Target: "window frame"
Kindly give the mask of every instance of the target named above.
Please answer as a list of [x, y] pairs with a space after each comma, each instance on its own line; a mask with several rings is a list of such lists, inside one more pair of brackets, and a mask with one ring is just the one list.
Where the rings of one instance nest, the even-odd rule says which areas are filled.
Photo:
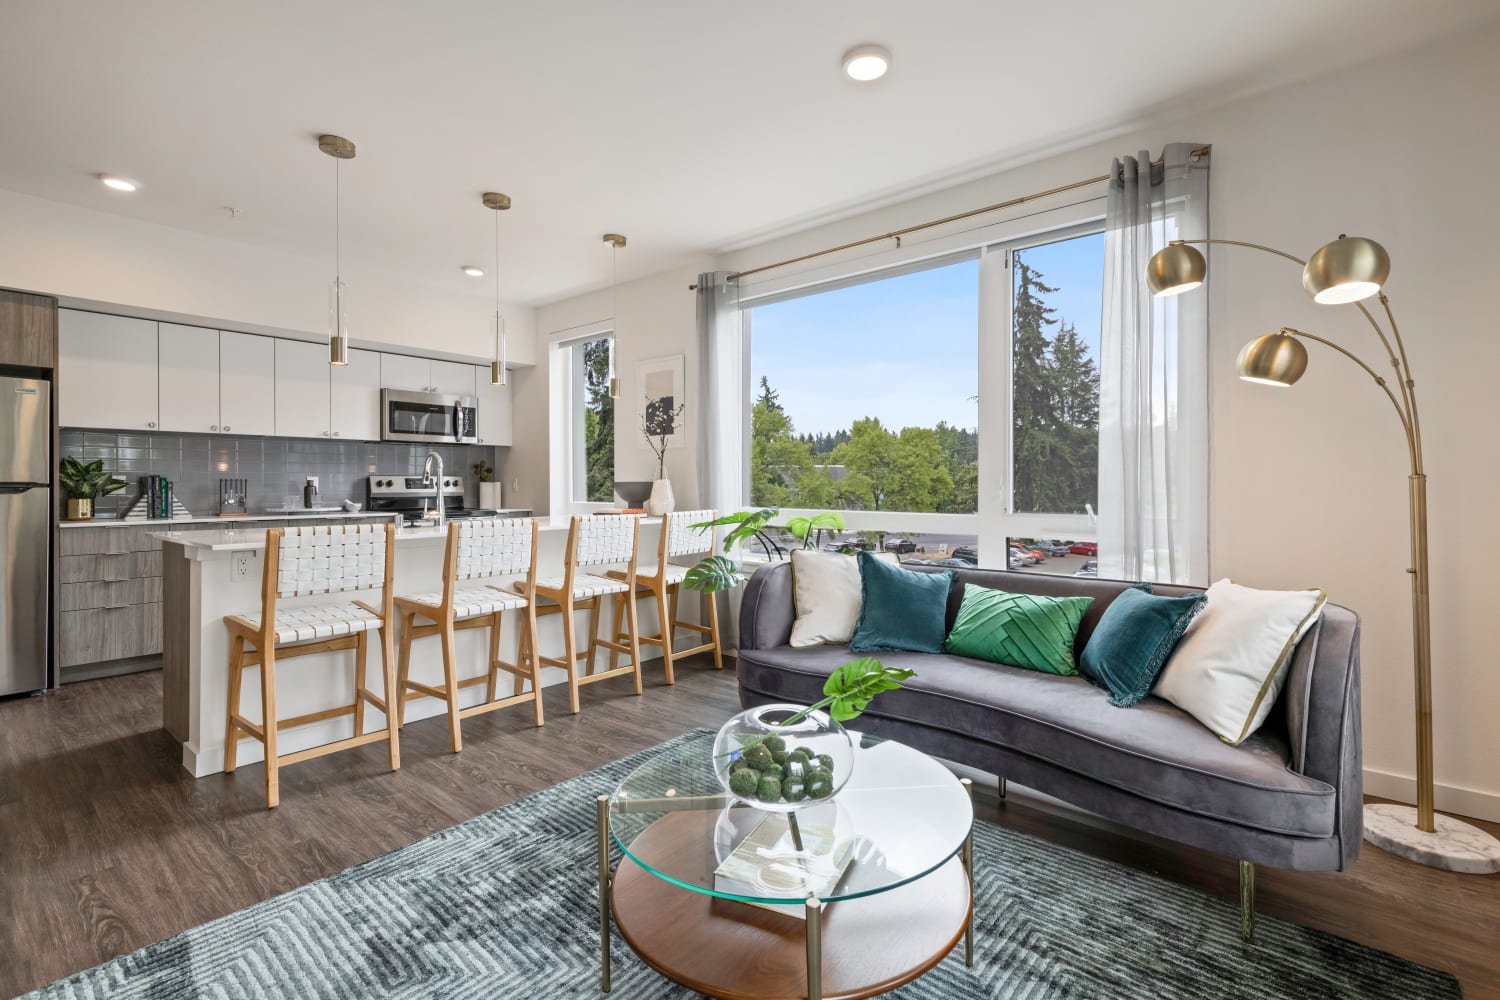
[[612, 500], [596, 502], [576, 499], [580, 482], [586, 482], [586, 457], [577, 446], [585, 403], [582, 392], [584, 374], [574, 359], [582, 344], [605, 338], [611, 340], [611, 350], [615, 350], [613, 321], [606, 320], [551, 333], [549, 345], [549, 388], [550, 462], [549, 491], [553, 500], [551, 507], [554, 514], [586, 514], [617, 506]]
[[[1011, 387], [1013, 368], [1013, 281], [1009, 252], [1104, 231], [1105, 198], [1097, 197], [1036, 211], [1008, 220], [958, 232], [939, 232], [924, 239], [909, 238], [902, 246], [869, 253], [856, 260], [783, 269], [766, 279], [746, 282], [740, 289], [741, 310], [868, 283], [976, 257], [979, 261], [979, 320], [978, 324], [979, 414], [978, 510], [972, 514], [883, 511], [841, 511], [848, 529], [923, 534], [960, 534], [976, 536], [981, 552], [1005, 552], [1010, 537], [1051, 537], [1098, 541], [1097, 517], [1086, 514], [1017, 513], [1013, 509], [1013, 413]], [[754, 360], [754, 324], [746, 317], [746, 358]], [[819, 512], [811, 508], [781, 508], [782, 519]], [[746, 399], [753, 399], [753, 363], [746, 366]], [[749, 461], [749, 435], [745, 439], [745, 462]], [[753, 509], [746, 495], [741, 509]]]

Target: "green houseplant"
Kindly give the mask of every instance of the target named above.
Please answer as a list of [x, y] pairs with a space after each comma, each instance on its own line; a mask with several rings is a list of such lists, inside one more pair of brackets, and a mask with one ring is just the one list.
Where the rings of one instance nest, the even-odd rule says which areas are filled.
[[[712, 520], [691, 525], [694, 530], [703, 531], [725, 526], [730, 527], [723, 544], [724, 555], [709, 555], [690, 568], [684, 580], [684, 586], [709, 594], [731, 589], [743, 582], [744, 578], [737, 565], [728, 556], [735, 548], [752, 540], [758, 542], [768, 558], [781, 558], [785, 551], [768, 533], [771, 523], [780, 513], [779, 509], [767, 508], [758, 510], [733, 512]], [[840, 531], [846, 527], [842, 513], [825, 511], [811, 517], [797, 516], [786, 520], [785, 530], [801, 543], [801, 547], [808, 550], [816, 548], [824, 532]], [[838, 551], [848, 554], [853, 552], [852, 548], [842, 545]]]
[[73, 457], [63, 457], [60, 463], [60, 483], [68, 498], [66, 519], [72, 521], [93, 519], [93, 501], [99, 496], [111, 494], [125, 488], [125, 482], [104, 471], [102, 459], [86, 464]]

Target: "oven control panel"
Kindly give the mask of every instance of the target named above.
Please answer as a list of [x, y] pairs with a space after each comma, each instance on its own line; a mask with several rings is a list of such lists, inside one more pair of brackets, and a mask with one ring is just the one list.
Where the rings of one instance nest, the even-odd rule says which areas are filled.
[[[433, 496], [434, 486], [420, 475], [408, 476], [385, 474], [378, 474], [368, 478], [370, 497]], [[462, 478], [444, 476], [442, 480], [442, 494], [447, 495], [462, 495], [464, 490]]]

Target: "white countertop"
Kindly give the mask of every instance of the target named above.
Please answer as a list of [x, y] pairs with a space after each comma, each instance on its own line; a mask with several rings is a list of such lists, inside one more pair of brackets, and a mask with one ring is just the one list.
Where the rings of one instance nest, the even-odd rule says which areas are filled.
[[208, 516], [166, 519], [143, 519], [99, 518], [83, 521], [63, 521], [59, 524], [63, 529], [94, 527], [138, 527], [173, 524], [203, 524], [208, 523], [229, 524], [271, 520], [278, 521], [306, 519], [310, 521], [347, 518], [367, 518], [388, 519], [394, 516], [388, 512], [357, 511], [353, 512], [340, 510], [320, 513], [316, 512], [283, 514], [262, 514], [230, 517]]
[[[266, 532], [247, 529], [201, 530], [185, 532], [164, 531], [155, 533], [155, 537], [166, 543], [175, 543], [183, 546], [189, 558], [200, 558], [203, 553], [255, 550], [264, 549]], [[447, 527], [400, 527], [395, 534], [397, 543], [439, 540], [447, 537]], [[571, 516], [538, 518], [540, 532], [567, 531], [571, 524]], [[661, 524], [662, 518], [636, 515], [621, 515], [639, 517], [641, 525], [645, 526]], [[249, 518], [235, 519], [242, 522]]]

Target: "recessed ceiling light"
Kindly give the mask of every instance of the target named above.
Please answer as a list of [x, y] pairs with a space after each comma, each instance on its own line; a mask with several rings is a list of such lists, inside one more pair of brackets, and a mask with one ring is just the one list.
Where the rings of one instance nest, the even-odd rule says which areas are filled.
[[851, 49], [843, 56], [843, 69], [847, 76], [856, 81], [867, 82], [881, 78], [888, 71], [892, 56], [884, 47], [873, 44], [862, 44]]
[[485, 273], [481, 267], [474, 265], [465, 265], [461, 267], [461, 272], [470, 277], [482, 277]]
[[104, 185], [113, 190], [128, 193], [138, 191], [139, 183], [129, 179], [113, 175], [102, 174], [98, 177]]

